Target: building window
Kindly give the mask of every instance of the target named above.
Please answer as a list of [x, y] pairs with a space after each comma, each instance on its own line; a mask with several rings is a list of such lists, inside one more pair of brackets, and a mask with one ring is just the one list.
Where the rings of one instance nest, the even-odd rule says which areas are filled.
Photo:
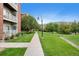
[[8, 30], [10, 30], [9, 27], [8, 25]]
[[6, 34], [9, 33], [10, 33], [10, 27], [8, 26], [6, 26]]
[[13, 26], [13, 30], [16, 30], [16, 26]]

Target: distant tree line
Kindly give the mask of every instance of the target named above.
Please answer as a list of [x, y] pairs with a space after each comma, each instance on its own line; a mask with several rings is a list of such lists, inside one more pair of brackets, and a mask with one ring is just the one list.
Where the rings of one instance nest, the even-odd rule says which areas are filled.
[[42, 31], [49, 32], [55, 32], [65, 34], [69, 34], [76, 33], [74, 34], [79, 33], [79, 22], [76, 22], [74, 19], [74, 22], [53, 22], [55, 23], [52, 22], [47, 24], [43, 24], [43, 29], [42, 29], [42, 25], [41, 24], [39, 25], [35, 18], [33, 16], [29, 15], [26, 15], [22, 16], [21, 26], [21, 30], [24, 31], [30, 32], [36, 30], [40, 30], [40, 31], [44, 30]]
[[64, 34], [69, 34], [76, 33], [74, 34], [79, 33], [79, 22], [73, 21], [75, 22], [65, 22], [53, 23], [49, 23], [44, 26], [44, 31], [49, 32], [56, 32]]

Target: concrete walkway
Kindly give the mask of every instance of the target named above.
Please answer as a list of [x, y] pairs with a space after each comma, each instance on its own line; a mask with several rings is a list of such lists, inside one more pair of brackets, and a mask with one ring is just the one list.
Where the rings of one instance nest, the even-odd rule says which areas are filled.
[[29, 43], [25, 42], [19, 43], [21, 42], [0, 42], [0, 48], [27, 48], [26, 52], [25, 52], [24, 56], [44, 56], [44, 55], [40, 41], [38, 36], [37, 32], [36, 32], [33, 37], [31, 42]]
[[63, 37], [59, 37], [74, 47], [78, 49], [79, 49], [79, 46], [78, 46], [72, 42], [67, 39]]
[[40, 41], [38, 36], [37, 32], [36, 32], [33, 37], [29, 47], [27, 49], [25, 53], [25, 56], [44, 56], [44, 55]]
[[0, 44], [0, 48], [22, 48], [26, 47], [24, 48], [29, 47], [30, 43], [17, 43], [9, 42], [11, 43], [7, 42], [3, 42], [1, 43]]

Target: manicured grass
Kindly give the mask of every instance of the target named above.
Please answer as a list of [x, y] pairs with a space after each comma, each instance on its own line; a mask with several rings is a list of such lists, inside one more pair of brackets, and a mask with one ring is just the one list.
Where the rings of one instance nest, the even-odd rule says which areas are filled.
[[0, 52], [0, 56], [23, 56], [26, 50], [26, 48], [6, 48], [6, 49]]
[[5, 41], [8, 42], [30, 42], [34, 34], [34, 31], [33, 33], [25, 34], [24, 34], [21, 36], [17, 37], [14, 39], [10, 39]]
[[[26, 50], [26, 48], [6, 48], [6, 49], [0, 52], [0, 56], [23, 56]], [[32, 33], [26, 33], [17, 37], [15, 39], [11, 39], [5, 41], [7, 42], [30, 42], [34, 34], [34, 32]]]
[[44, 35], [45, 36], [41, 37], [41, 33], [39, 31], [40, 40], [43, 48], [44, 54], [44, 55], [49, 56], [79, 56], [79, 50], [75, 48], [63, 40], [59, 38], [59, 34], [54, 33], [56, 34], [45, 32], [44, 31]]
[[74, 43], [78, 45], [79, 45], [79, 34], [75, 34], [77, 35], [64, 35], [64, 37], [68, 39]]

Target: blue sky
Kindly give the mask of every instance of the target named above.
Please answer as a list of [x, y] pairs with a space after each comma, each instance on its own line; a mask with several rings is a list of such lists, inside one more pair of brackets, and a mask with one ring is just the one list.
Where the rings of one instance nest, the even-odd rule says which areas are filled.
[[[68, 22], [75, 21], [73, 20], [79, 21], [79, 3], [22, 3], [21, 6], [21, 12], [23, 13], [27, 13], [35, 17], [36, 19], [39, 15], [39, 18], [41, 15], [44, 21], [44, 23], [53, 22], [59, 22], [64, 21]], [[40, 23], [40, 20], [37, 21]]]

